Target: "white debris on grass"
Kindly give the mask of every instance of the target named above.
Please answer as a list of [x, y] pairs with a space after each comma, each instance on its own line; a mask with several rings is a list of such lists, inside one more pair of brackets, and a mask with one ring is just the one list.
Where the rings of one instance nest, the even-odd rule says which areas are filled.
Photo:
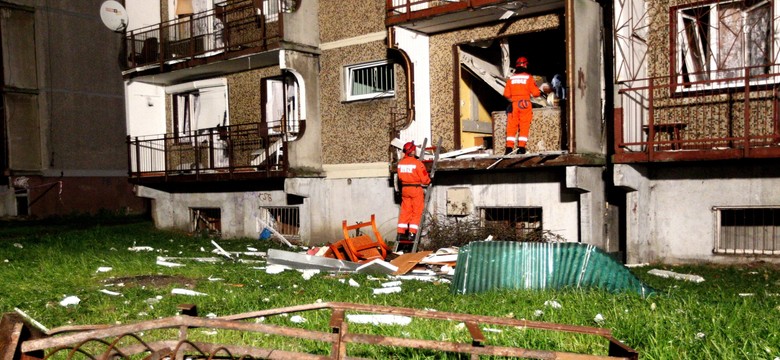
[[175, 288], [171, 290], [171, 294], [181, 295], [196, 296], [207, 296], [208, 294], [203, 293], [187, 289]]
[[360, 324], [385, 325], [398, 325], [405, 326], [411, 323], [411, 317], [397, 315], [385, 314], [347, 314], [347, 321], [351, 323]]
[[211, 240], [212, 246], [213, 244], [215, 248], [215, 252], [228, 258], [228, 259], [232, 259], [231, 255], [227, 252], [219, 245], [213, 240]]
[[290, 268], [286, 266], [278, 264], [270, 264], [265, 269], [267, 274], [278, 274]]
[[690, 281], [698, 283], [705, 281], [705, 279], [699, 275], [687, 274], [682, 274], [670, 271], [657, 269], [653, 269], [647, 272], [649, 274], [665, 278], [672, 278], [674, 279]]
[[535, 310], [533, 315], [535, 316], [533, 317], [539, 317], [543, 315], [545, 313], [541, 310]]
[[556, 301], [554, 300], [549, 300], [544, 302], [544, 306], [548, 306], [554, 308], [554, 309], [558, 309], [562, 308], [562, 305]]
[[168, 267], [181, 267], [185, 265], [177, 263], [166, 261], [160, 257], [158, 257], [156, 263], [158, 265]]
[[597, 313], [594, 318], [594, 322], [595, 322], [598, 324], [603, 324], [605, 320], [605, 319], [601, 313]]
[[153, 248], [149, 246], [135, 246], [127, 248], [130, 251], [138, 252], [145, 251], [154, 251], [154, 248]]
[[19, 249], [23, 248], [23, 245], [19, 243], [14, 243], [13, 246], [17, 248], [21, 248]]
[[16, 313], [23, 317], [23, 318], [27, 320], [34, 326], [45, 333], [49, 333], [49, 329], [20, 309], [15, 307], [14, 309]]
[[105, 289], [100, 289], [102, 290], [98, 290], [102, 293], [113, 296], [121, 296], [122, 294], [118, 292], [112, 291]]
[[738, 295], [741, 297], [750, 297], [756, 295], [753, 293], [739, 293]]
[[64, 307], [66, 307], [72, 305], [76, 305], [80, 303], [80, 299], [76, 296], [68, 296], [61, 300], [59, 304]]
[[306, 269], [302, 270], [297, 270], [302, 273], [302, 276], [304, 280], [309, 280], [315, 275], [320, 273], [320, 270], [318, 269]]
[[217, 278], [213, 277], [210, 275], [209, 274], [208, 280], [211, 281], [222, 281], [225, 279], [221, 278]]
[[213, 313], [210, 313], [206, 315], [206, 318], [211, 319], [217, 318], [217, 315]]
[[98, 267], [96, 273], [108, 272], [112, 270], [114, 268], [110, 267]]
[[630, 268], [643, 267], [651, 265], [648, 263], [635, 263], [633, 264], [626, 264], [623, 266]]
[[504, 331], [500, 329], [499, 329], [484, 327], [483, 326], [482, 330], [487, 332], [500, 333]]
[[385, 288], [390, 287], [397, 287], [401, 285], [403, 283], [400, 281], [389, 281], [391, 282], [386, 282], [381, 284], [381, 287]]
[[360, 287], [360, 284], [356, 281], [355, 280], [350, 278], [348, 282], [350, 286], [355, 287]]
[[303, 317], [298, 315], [293, 315], [295, 316], [290, 317], [290, 321], [294, 323], [303, 323], [307, 322], [307, 319]]
[[706, 336], [706, 334], [702, 332], [699, 332], [695, 335], [696, 339], [704, 339]]
[[386, 288], [377, 288], [373, 289], [373, 293], [374, 295], [381, 294], [385, 294], [396, 293], [401, 292], [401, 287], [390, 287]]
[[257, 252], [258, 250], [258, 249], [253, 247], [247, 246], [247, 250], [253, 252]]
[[651, 303], [650, 307], [651, 311], [652, 311], [656, 310], [657, 306], [654, 302], [652, 303]]

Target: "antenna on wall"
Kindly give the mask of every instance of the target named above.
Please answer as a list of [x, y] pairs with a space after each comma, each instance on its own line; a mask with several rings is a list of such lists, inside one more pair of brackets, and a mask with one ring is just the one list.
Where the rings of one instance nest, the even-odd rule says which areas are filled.
[[116, 1], [112, 0], [108, 0], [103, 2], [100, 8], [100, 16], [104, 25], [114, 32], [124, 32], [128, 25], [128, 17], [127, 12], [123, 5]]

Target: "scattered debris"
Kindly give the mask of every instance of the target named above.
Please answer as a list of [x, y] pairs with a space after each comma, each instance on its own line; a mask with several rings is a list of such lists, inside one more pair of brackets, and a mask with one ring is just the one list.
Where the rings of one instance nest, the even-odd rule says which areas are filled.
[[303, 323], [307, 322], [307, 319], [302, 317], [303, 316], [295, 315], [290, 318], [290, 320], [291, 322], [296, 323]]
[[679, 280], [683, 280], [690, 281], [698, 283], [705, 281], [705, 279], [699, 275], [687, 274], [682, 274], [671, 271], [658, 269], [653, 269], [647, 272], [649, 274], [665, 278], [673, 278]]
[[14, 311], [21, 316], [31, 324], [37, 328], [39, 330], [45, 333], [49, 333], [49, 329], [20, 309], [15, 307]]
[[544, 306], [548, 306], [553, 308], [556, 309], [561, 309], [562, 307], [562, 305], [556, 301], [554, 300], [548, 300], [544, 302]]
[[258, 227], [263, 229], [263, 232], [267, 231], [271, 233], [274, 238], [278, 239], [281, 243], [286, 245], [289, 247], [294, 248], [295, 246], [287, 240], [284, 236], [267, 224], [257, 216], [256, 220]]
[[305, 269], [303, 270], [299, 270], [302, 274], [302, 276], [304, 280], [308, 280], [312, 278], [314, 275], [320, 273], [320, 270], [318, 269]]
[[324, 271], [343, 272], [353, 272], [361, 265], [350, 261], [314, 256], [287, 251], [274, 249], [269, 249], [267, 262], [271, 264], [285, 265], [297, 269], [319, 269]]
[[355, 287], [360, 287], [360, 284], [356, 281], [350, 278], [348, 282], [350, 286]]
[[59, 304], [64, 307], [66, 307], [72, 305], [76, 305], [80, 303], [80, 299], [76, 296], [68, 296], [61, 300]]
[[112, 267], [99, 267], [96, 272], [96, 273], [107, 272], [111, 271], [112, 269]]
[[179, 295], [198, 296], [207, 296], [208, 294], [203, 293], [187, 289], [175, 288], [171, 290], [171, 294]]
[[290, 267], [282, 265], [276, 264], [272, 264], [268, 266], [265, 268], [267, 274], [278, 274], [288, 269], [290, 269]]
[[401, 287], [395, 286], [396, 287], [378, 288], [373, 289], [373, 293], [374, 295], [379, 294], [385, 294], [396, 293], [401, 292]]
[[381, 287], [385, 288], [390, 287], [398, 287], [403, 283], [400, 281], [392, 281], [390, 282], [383, 283], [382, 282]]
[[22, 249], [23, 247], [24, 246], [20, 243], [14, 243], [13, 245], [14, 247]]
[[153, 248], [149, 246], [135, 246], [127, 248], [130, 251], [138, 252], [145, 251], [154, 251], [154, 248]]
[[605, 319], [601, 313], [597, 313], [594, 318], [594, 322], [595, 322], [600, 325], [604, 323]]
[[158, 265], [168, 267], [179, 267], [184, 266], [183, 264], [170, 262], [166, 261], [159, 257], [158, 256], [156, 263]]
[[213, 240], [211, 240], [212, 245], [214, 245], [216, 253], [224, 256], [227, 258], [232, 260], [231, 254], [227, 252], [219, 245]]
[[411, 317], [387, 314], [347, 314], [346, 317], [349, 322], [357, 324], [387, 325], [398, 325], [405, 326], [411, 324]]
[[122, 294], [118, 292], [112, 291], [105, 289], [100, 289], [102, 290], [98, 290], [102, 293], [113, 296], [121, 296]]
[[380, 259], [375, 259], [356, 268], [356, 272], [361, 273], [379, 275], [385, 274], [386, 275], [390, 275], [398, 271], [398, 267], [390, 263]]
[[390, 261], [390, 263], [398, 268], [398, 270], [392, 274], [394, 275], [402, 275], [407, 273], [420, 263], [421, 260], [433, 252], [429, 251], [422, 251], [415, 253], [409, 253], [403, 254], [396, 258]]

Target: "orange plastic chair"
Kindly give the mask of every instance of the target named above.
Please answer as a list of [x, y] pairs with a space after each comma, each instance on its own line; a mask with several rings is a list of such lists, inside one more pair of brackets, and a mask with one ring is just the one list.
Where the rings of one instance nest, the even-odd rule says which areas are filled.
[[[363, 222], [352, 225], [347, 225], [347, 220], [343, 220], [342, 224], [342, 228], [344, 236], [343, 240], [348, 250], [347, 252], [352, 261], [362, 263], [368, 262], [375, 259], [385, 259], [389, 249], [378, 230], [376, 223], [375, 215], [372, 213], [370, 222]], [[368, 227], [372, 228], [374, 235], [374, 239], [367, 235], [362, 235], [350, 236], [350, 231], [355, 230], [359, 231], [360, 228]]]

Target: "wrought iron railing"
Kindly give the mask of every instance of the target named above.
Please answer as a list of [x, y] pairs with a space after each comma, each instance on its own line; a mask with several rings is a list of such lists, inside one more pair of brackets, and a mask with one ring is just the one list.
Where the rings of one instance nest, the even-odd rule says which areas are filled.
[[253, 123], [206, 128], [178, 134], [171, 133], [139, 137], [127, 137], [129, 177], [133, 178], [166, 177], [184, 175], [225, 174], [244, 173], [249, 172], [262, 173], [266, 176], [283, 176], [288, 168], [287, 153], [287, 144], [303, 132], [303, 121], [287, 124], [282, 120], [270, 124], [262, 123]]
[[701, 77], [709, 80], [697, 81], [684, 81], [686, 77], [681, 75], [641, 79], [628, 82], [619, 90], [622, 106], [615, 119], [615, 152], [617, 162], [681, 160], [697, 160], [758, 157], [780, 157], [780, 137], [779, 106], [780, 74], [776, 65], [763, 67], [762, 73], [750, 68], [740, 69], [738, 78], [727, 76], [735, 71], [711, 72]]
[[151, 65], [161, 65], [166, 63], [200, 58], [247, 49], [256, 49], [262, 51], [277, 47], [281, 36], [281, 30], [279, 18], [283, 9], [281, 0], [243, 0], [239, 1], [225, 1], [215, 4], [214, 9], [131, 31], [124, 35], [128, 53], [128, 67], [133, 68]]

